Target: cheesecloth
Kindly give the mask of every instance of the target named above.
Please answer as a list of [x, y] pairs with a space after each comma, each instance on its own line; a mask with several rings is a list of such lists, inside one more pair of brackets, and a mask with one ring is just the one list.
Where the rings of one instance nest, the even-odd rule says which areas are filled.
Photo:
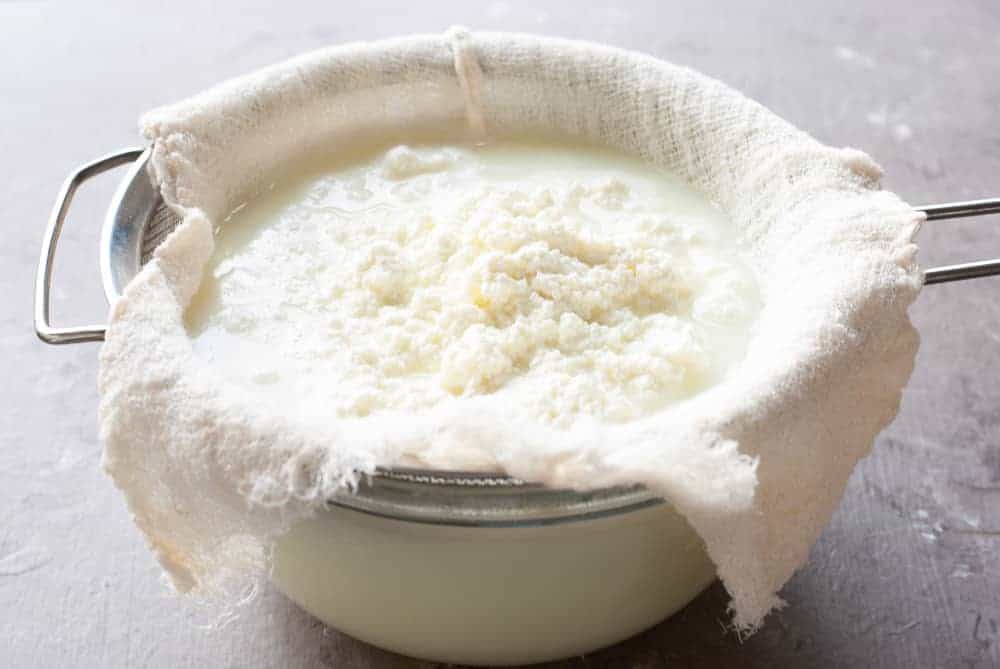
[[[851, 470], [895, 414], [919, 343], [906, 311], [922, 286], [912, 238], [923, 216], [879, 187], [880, 168], [859, 150], [827, 148], [733, 90], [696, 72], [635, 53], [593, 44], [514, 34], [469, 33], [455, 28], [442, 36], [421, 36], [323, 49], [231, 81], [190, 99], [145, 115], [141, 129], [152, 144], [152, 177], [182, 222], [113, 306], [100, 366], [100, 423], [105, 465], [176, 589], [207, 594], [224, 592], [227, 581], [266, 574], [267, 548], [289, 526], [320, 508], [329, 495], [367, 472], [405, 460], [439, 468], [493, 468], [526, 480], [579, 489], [642, 482], [679, 510], [702, 537], [731, 598], [735, 626], [748, 633], [780, 602], [777, 592], [802, 562], [839, 501]], [[614, 425], [581, 420], [570, 430], [532, 424], [489, 396], [462, 399], [421, 415], [390, 415], [307, 424], [264, 412], [249, 395], [196, 357], [181, 318], [213, 249], [213, 228], [283, 161], [369, 133], [440, 123], [465, 124], [493, 133], [554, 132], [611, 145], [673, 171], [709, 195], [735, 221], [764, 302], [746, 357], [720, 384], [645, 419]]]

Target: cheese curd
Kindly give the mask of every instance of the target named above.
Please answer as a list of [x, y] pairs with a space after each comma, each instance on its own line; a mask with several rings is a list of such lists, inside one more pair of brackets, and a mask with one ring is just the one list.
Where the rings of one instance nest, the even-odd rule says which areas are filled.
[[418, 411], [463, 397], [494, 394], [544, 422], [566, 427], [580, 414], [610, 422], [634, 420], [694, 394], [718, 381], [742, 355], [759, 305], [754, 279], [740, 258], [735, 231], [722, 213], [678, 178], [633, 158], [596, 148], [526, 139], [473, 144], [401, 146], [369, 153], [356, 151], [302, 168], [241, 206], [217, 230], [215, 254], [185, 320], [196, 349], [227, 377], [285, 411], [312, 417], [359, 417], [386, 410]]

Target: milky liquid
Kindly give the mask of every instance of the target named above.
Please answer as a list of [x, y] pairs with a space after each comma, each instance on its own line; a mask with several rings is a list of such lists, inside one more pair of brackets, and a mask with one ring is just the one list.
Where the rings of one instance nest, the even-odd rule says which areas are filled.
[[475, 396], [496, 397], [519, 407], [534, 419], [564, 427], [583, 414], [610, 422], [630, 421], [660, 410], [717, 383], [743, 355], [760, 302], [753, 275], [740, 257], [736, 231], [723, 213], [677, 177], [632, 158], [594, 147], [526, 140], [369, 148], [307, 163], [237, 209], [217, 227], [216, 250], [185, 320], [196, 351], [227, 377], [283, 411], [310, 419], [361, 417], [388, 410], [417, 411]]

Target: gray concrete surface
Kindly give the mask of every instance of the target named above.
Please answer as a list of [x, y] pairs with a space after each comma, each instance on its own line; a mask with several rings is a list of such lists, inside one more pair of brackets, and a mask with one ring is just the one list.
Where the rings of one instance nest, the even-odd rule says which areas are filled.
[[[137, 143], [136, 118], [145, 109], [186, 96], [222, 79], [312, 48], [353, 39], [442, 30], [453, 22], [484, 29], [514, 29], [596, 40], [646, 51], [722, 78], [827, 143], [862, 147], [887, 168], [886, 185], [914, 203], [1000, 194], [1000, 8], [996, 0], [940, 2], [892, 0], [852, 8], [823, 0], [737, 2], [722, 6], [691, 0], [662, 3], [497, 2], [493, 3], [283, 2], [99, 4], [0, 1], [0, 374], [0, 665], [6, 667], [423, 667], [428, 665], [371, 648], [324, 627], [269, 589], [224, 629], [206, 630], [201, 614], [171, 596], [101, 466], [95, 416], [97, 344], [54, 349], [36, 341], [31, 331], [31, 284], [42, 228], [58, 185], [72, 167], [112, 149]], [[771, 616], [759, 634], [742, 643], [723, 629], [726, 596], [717, 585], [669, 622], [616, 647], [559, 667], [758, 666], [988, 667], [1000, 661], [1000, 279], [927, 288], [912, 311], [924, 341], [900, 414], [853, 476], [841, 506], [804, 568], [783, 591], [789, 607]], [[56, 272], [56, 314], [63, 323], [101, 320], [104, 313], [96, 262], [99, 221], [116, 178], [86, 188], [70, 219]], [[995, 219], [927, 225], [920, 237], [924, 264], [1000, 255], [1000, 232]]]

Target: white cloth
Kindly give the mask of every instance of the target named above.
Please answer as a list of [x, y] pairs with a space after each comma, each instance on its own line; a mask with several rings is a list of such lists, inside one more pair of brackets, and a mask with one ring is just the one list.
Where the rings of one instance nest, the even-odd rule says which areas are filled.
[[[879, 168], [861, 152], [824, 146], [712, 78], [646, 56], [593, 44], [522, 35], [451, 32], [445, 36], [422, 36], [324, 49], [234, 80], [186, 101], [148, 113], [141, 125], [153, 146], [152, 173], [166, 201], [184, 219], [114, 306], [100, 362], [100, 416], [106, 468], [124, 493], [137, 522], [178, 589], [212, 593], [234, 576], [261, 575], [266, 567], [266, 548], [281, 532], [319, 507], [331, 492], [363, 473], [407, 459], [443, 468], [488, 462], [515, 476], [561, 487], [588, 488], [641, 481], [676, 507], [702, 536], [731, 597], [735, 625], [750, 632], [780, 600], [776, 594], [804, 559], [835, 508], [855, 464], [894, 416], [919, 343], [906, 311], [922, 286], [912, 238], [922, 216], [878, 186]], [[212, 226], [281, 163], [344, 139], [420, 124], [462, 123], [465, 118], [491, 132], [557, 132], [610, 144], [680, 174], [712, 197], [736, 223], [759, 281], [764, 305], [745, 359], [721, 384], [655, 415], [624, 425], [581, 424], [567, 431], [532, 425], [486, 398], [463, 400], [455, 410], [306, 425], [262, 412], [247, 395], [195, 358], [181, 318], [213, 247]]]

